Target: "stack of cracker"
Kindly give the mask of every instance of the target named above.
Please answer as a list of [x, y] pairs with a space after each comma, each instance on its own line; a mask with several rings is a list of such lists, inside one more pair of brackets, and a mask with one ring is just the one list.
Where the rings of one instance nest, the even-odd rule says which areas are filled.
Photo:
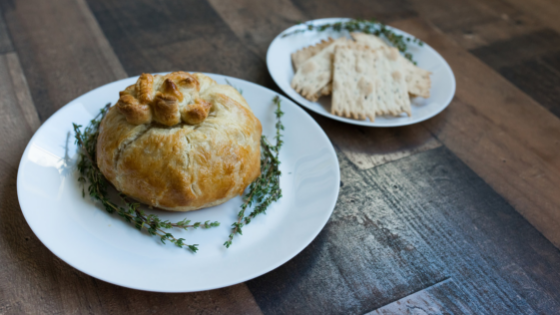
[[292, 87], [303, 96], [312, 101], [317, 101], [320, 96], [333, 93], [331, 111], [335, 115], [357, 119], [374, 121], [376, 116], [385, 115], [399, 116], [403, 113], [411, 116], [411, 109], [410, 96], [414, 97], [418, 96], [428, 98], [431, 84], [430, 79], [430, 72], [416, 66], [400, 54], [397, 49], [389, 46], [382, 40], [376, 36], [360, 33], [351, 33], [353, 41], [345, 38], [323, 41], [316, 45], [307, 47], [292, 54], [292, 60], [296, 73], [292, 81]]

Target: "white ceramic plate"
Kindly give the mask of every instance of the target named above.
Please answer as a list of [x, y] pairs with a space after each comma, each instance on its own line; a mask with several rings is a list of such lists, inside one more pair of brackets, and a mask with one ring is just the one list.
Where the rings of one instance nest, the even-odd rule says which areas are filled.
[[[295, 256], [313, 240], [325, 225], [333, 210], [338, 196], [340, 177], [338, 161], [333, 147], [324, 132], [308, 114], [288, 99], [281, 97], [282, 103], [285, 143], [280, 153], [283, 197], [269, 208], [266, 215], [260, 215], [244, 228], [242, 237], [236, 236], [231, 247], [227, 249], [222, 245], [228, 236], [241, 204], [241, 196], [219, 206], [187, 213], [155, 211], [161, 218], [176, 221], [186, 218], [196, 221], [221, 221], [220, 227], [207, 230], [183, 231], [172, 231], [176, 237], [184, 237], [189, 244], [200, 244], [198, 253], [194, 254], [171, 244], [163, 245], [158, 238], [141, 233], [116, 215], [108, 214], [87, 197], [82, 199], [82, 191], [77, 182], [76, 161], [77, 157], [72, 128], [73, 122], [86, 126], [105, 104], [117, 102], [119, 91], [134, 83], [138, 78], [129, 78], [108, 84], [85, 94], [63, 107], [45, 122], [29, 142], [20, 163], [17, 181], [18, 198], [25, 218], [36, 235], [54, 254], [78, 270], [102, 280], [122, 286], [142, 290], [164, 292], [188, 292], [214, 289], [243, 282], [273, 270]], [[258, 85], [242, 80], [215, 74], [207, 74], [219, 83], [225, 84], [226, 77], [235, 88], [242, 89], [244, 96], [263, 125], [263, 133], [271, 139], [274, 135], [275, 116], [272, 100], [276, 93]]]
[[[412, 112], [411, 118], [404, 114], [400, 117], [377, 117], [373, 123], [368, 120], [361, 121], [337, 116], [330, 113], [331, 97], [321, 97], [318, 102], [312, 102], [304, 98], [293, 89], [290, 84], [294, 74], [291, 58], [292, 53], [304, 47], [315, 44], [329, 37], [336, 38], [350, 35], [345, 31], [340, 33], [329, 31], [318, 32], [314, 31], [308, 31], [284, 37], [281, 35], [307, 27], [304, 25], [295, 25], [280, 33], [270, 44], [267, 54], [267, 64], [269, 72], [276, 83], [288, 96], [303, 106], [317, 113], [330, 118], [352, 124], [373, 127], [392, 127], [403, 126], [417, 123], [435, 116], [448, 106], [455, 93], [455, 80], [452, 70], [446, 62], [435, 50], [425, 43], [422, 47], [409, 43], [409, 50], [420, 67], [431, 72], [432, 86], [429, 99], [417, 98], [413, 99]], [[316, 25], [350, 20], [347, 18], [328, 18], [306, 22]], [[388, 27], [396, 33], [408, 36], [412, 36], [395, 28]]]

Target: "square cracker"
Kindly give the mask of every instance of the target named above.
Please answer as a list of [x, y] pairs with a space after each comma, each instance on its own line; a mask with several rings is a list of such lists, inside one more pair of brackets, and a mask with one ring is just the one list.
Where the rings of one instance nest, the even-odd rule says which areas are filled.
[[333, 93], [331, 109], [331, 113], [335, 115], [345, 117], [362, 120], [368, 118], [373, 122], [376, 115], [376, 108], [375, 69], [374, 62], [376, 55], [374, 51], [365, 46], [354, 45], [338, 46], [335, 50], [333, 68]]
[[295, 71], [306, 61], [317, 54], [322, 50], [331, 44], [335, 40], [331, 38], [326, 39], [328, 40], [323, 40], [315, 45], [309, 46], [301, 49], [291, 54], [292, 62]]
[[404, 112], [410, 116], [410, 101], [407, 91], [407, 86], [404, 76], [403, 68], [397, 57], [399, 53], [395, 48], [383, 47], [373, 50], [366, 46], [355, 44], [336, 47], [334, 59], [333, 82], [333, 98], [331, 112], [336, 115], [362, 120], [368, 118], [373, 122], [376, 115], [392, 115], [397, 116]]
[[388, 115], [398, 116], [403, 112], [410, 116], [411, 114], [411, 105], [408, 93], [407, 83], [405, 79], [405, 69], [399, 59], [400, 54], [398, 49], [390, 47], [382, 47], [374, 51], [378, 56], [375, 60], [376, 76], [376, 86], [377, 98], [376, 109], [378, 115]]
[[430, 76], [431, 72], [416, 66], [409, 60], [401, 56], [399, 59], [403, 66], [406, 75], [405, 76], [407, 83], [409, 95], [410, 94], [415, 97], [418, 96], [425, 98], [430, 98], [431, 81]]
[[[400, 54], [398, 58], [404, 69], [406, 82], [407, 80], [408, 92], [413, 96], [420, 96], [426, 98], [430, 96], [431, 81], [430, 78], [430, 72], [418, 67]], [[376, 49], [382, 47], [390, 47], [380, 38], [376, 36], [368, 34], [354, 32], [350, 34], [354, 40], [359, 43], [368, 46], [373, 49]]]
[[383, 47], [390, 47], [385, 41], [378, 37], [374, 35], [357, 32], [354, 32], [350, 33], [351, 37], [358, 43], [369, 47], [374, 50]]
[[349, 40], [344, 37], [342, 37], [333, 41], [333, 42], [318, 53], [306, 61], [299, 67], [294, 76], [291, 83], [292, 88], [310, 101], [317, 101], [320, 96], [330, 92], [330, 83], [332, 80], [332, 60], [334, 55], [334, 51], [337, 46], [347, 43]]
[[[331, 44], [335, 40], [329, 37], [327, 40], [323, 40], [315, 45], [309, 46], [301, 49], [291, 54], [292, 59], [292, 63], [295, 71], [306, 61], [317, 54], [322, 50]], [[333, 84], [329, 83], [318, 92], [318, 96], [326, 95], [330, 95], [332, 90], [332, 85]]]

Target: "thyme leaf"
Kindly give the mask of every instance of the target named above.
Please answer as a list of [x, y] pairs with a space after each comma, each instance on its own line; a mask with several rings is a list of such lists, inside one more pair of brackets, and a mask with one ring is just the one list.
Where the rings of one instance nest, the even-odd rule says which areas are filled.
[[[285, 129], [280, 119], [284, 114], [281, 109], [281, 99], [277, 96], [272, 100], [276, 108], [275, 113], [277, 121], [275, 125], [276, 131], [275, 138], [276, 144], [272, 145], [264, 135], [261, 138], [261, 174], [249, 187], [249, 192], [245, 195], [243, 203], [237, 217], [237, 221], [232, 224], [232, 229], [227, 241], [223, 245], [228, 249], [232, 244], [233, 239], [236, 234], [242, 235], [242, 228], [247, 225], [259, 214], [264, 213], [271, 203], [276, 201], [282, 197], [282, 191], [280, 187], [280, 178], [281, 172], [279, 169], [280, 162], [279, 157], [279, 153], [283, 143], [281, 131]], [[245, 217], [245, 211], [254, 204], [255, 205], [252, 212]]]
[[396, 47], [399, 51], [403, 53], [404, 57], [416, 64], [411, 53], [407, 51], [408, 47], [408, 43], [414, 43], [422, 47], [424, 43], [417, 38], [397, 34], [390, 29], [384, 24], [373, 18], [368, 20], [364, 19], [352, 19], [345, 22], [327, 23], [318, 25], [314, 25], [310, 23], [304, 24], [306, 27], [283, 34], [282, 37], [285, 37], [296, 34], [311, 31], [322, 32], [328, 30], [339, 32], [343, 31], [354, 32], [362, 32], [368, 34], [372, 34], [385, 39], [391, 46]]

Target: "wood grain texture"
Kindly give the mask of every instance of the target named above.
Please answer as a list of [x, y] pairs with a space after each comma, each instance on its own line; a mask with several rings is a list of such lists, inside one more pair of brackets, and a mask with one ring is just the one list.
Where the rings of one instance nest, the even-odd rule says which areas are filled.
[[127, 0], [116, 1], [107, 0], [103, 1], [88, 1], [91, 9], [125, 69], [129, 75], [138, 75], [144, 72], [158, 72], [178, 70], [217, 73], [241, 78], [264, 85], [270, 85], [271, 81], [264, 62], [237, 39], [235, 35], [206, 1], [167, 1], [163, 2]]
[[5, 24], [3, 16], [1, 9], [0, 10], [0, 54], [2, 54], [13, 51], [13, 46], [11, 42], [10, 35]]
[[470, 50], [470, 52], [494, 69], [499, 70], [506, 67], [513, 67], [525, 61], [531, 60], [560, 51], [560, 34], [550, 29], [545, 29], [502, 41], [498, 41], [485, 46]]
[[439, 147], [441, 144], [426, 128], [419, 124], [410, 126], [394, 128], [371, 128], [356, 126], [352, 126], [312, 113], [313, 118], [318, 122], [334, 144], [338, 147], [351, 162], [361, 169], [366, 169], [389, 162], [414, 154]]
[[560, 37], [560, 24], [554, 13], [560, 11], [560, 4], [551, 2], [547, 0], [539, 0], [535, 3], [531, 2], [514, 0], [472, 0], [460, 1], [451, 6], [440, 0], [429, 0], [427, 1], [414, 1], [414, 6], [421, 16], [432, 23], [462, 47], [470, 50], [473, 54], [492, 67], [507, 79], [556, 115], [560, 115], [560, 90], [557, 85], [560, 79], [559, 69], [550, 64], [547, 60], [556, 58], [559, 51]]
[[505, 198], [526, 218], [554, 244], [560, 246], [560, 196], [556, 189], [560, 184], [560, 161], [556, 158], [560, 152], [560, 142], [556, 135], [560, 134], [560, 120], [489, 67], [448, 39], [432, 26], [418, 19], [412, 19], [393, 24], [398, 28], [415, 33], [441, 54], [449, 63], [455, 74], [457, 82], [457, 91], [453, 102], [444, 112], [424, 124], [437, 139], [450, 149]]
[[40, 124], [32, 102], [29, 96], [29, 91], [22, 73], [17, 56], [13, 53], [0, 55], [0, 119], [2, 119], [2, 123], [0, 123], [0, 138], [2, 138], [2, 154], [0, 158], [5, 163], [11, 167], [17, 167], [20, 158], [29, 138]]
[[550, 243], [489, 186], [446, 148], [436, 148], [367, 170], [360, 170], [340, 154], [342, 187], [335, 211], [326, 227], [312, 244], [287, 264], [270, 273], [248, 282], [248, 286], [265, 314], [358, 314], [372, 311], [398, 300], [406, 301], [409, 296], [424, 289], [437, 288], [437, 284], [449, 278], [455, 284], [450, 293], [443, 288], [436, 294], [431, 294], [434, 303], [453, 314], [531, 314], [544, 313], [553, 314], [560, 311], [560, 293], [556, 288], [560, 283], [557, 267], [560, 263], [560, 252]]
[[549, 55], [540, 57], [522, 62], [514, 66], [501, 68], [499, 72], [507, 79], [557, 116], [560, 117], [560, 70], [557, 63], [560, 58], [560, 51]]
[[450, 38], [457, 42], [463, 48], [470, 49], [518, 36], [543, 28], [543, 24], [539, 23], [539, 19], [525, 13], [503, 0], [469, 0], [455, 1], [452, 6], [446, 0], [412, 0], [413, 6], [422, 18], [432, 23], [446, 34]]
[[[258, 56], [264, 60], [269, 45], [276, 36], [285, 29], [306, 19], [304, 14], [288, 0], [270, 1], [256, 1], [252, 0], [230, 1], [208, 0], [214, 9], [227, 24], [239, 39]], [[269, 13], [274, 11], [274, 15]]]
[[[394, 302], [366, 314], [367, 315], [390, 315], [413, 314], [423, 315], [456, 314], [475, 314], [471, 309], [457, 298], [463, 294], [460, 288], [454, 283], [452, 279], [446, 279], [446, 280]], [[439, 301], [445, 301], [443, 303]]]
[[103, 61], [107, 64], [107, 68], [112, 72], [113, 76], [117, 79], [127, 78], [128, 76], [113, 50], [88, 6], [85, 0], [75, 0], [76, 4], [83, 19], [99, 51], [103, 57]]
[[[24, 120], [29, 128], [32, 132], [36, 131], [39, 127], [41, 123], [40, 121], [30, 93], [28, 85], [20, 65], [19, 59], [15, 53], [9, 53], [5, 55], [5, 63], [12, 83], [4, 88], [8, 89], [11, 88], [11, 91], [14, 95], [14, 100], [10, 99], [8, 102], [19, 107], [23, 115]], [[10, 92], [6, 91], [7, 95]]]
[[557, 16], [560, 16], [560, 2], [553, 0], [534, 0], [530, 1], [520, 0], [506, 0], [506, 1], [520, 10], [538, 20], [543, 24], [550, 28], [554, 29], [555, 31], [560, 32], [560, 21]]
[[360, 0], [350, 1], [332, 1], [310, 0], [292, 0], [295, 6], [299, 8], [309, 19], [327, 18], [336, 17], [343, 17], [364, 18], [368, 19], [373, 17], [384, 22], [389, 22], [393, 20], [415, 17], [417, 14], [409, 0], [377, 1]]
[[560, 117], [560, 34], [550, 29], [540, 31], [509, 39], [505, 41], [496, 42], [486, 46], [471, 50], [473, 54], [500, 73], [507, 79], [557, 116]]
[[[0, 55], [0, 148], [0, 215], [0, 313], [5, 314], [38, 313], [42, 308], [47, 313], [62, 306], [60, 299], [52, 300], [43, 300], [36, 298], [47, 292], [56, 292], [57, 283], [51, 274], [42, 274], [41, 269], [45, 267], [52, 267], [52, 256], [34, 235], [25, 222], [19, 207], [16, 189], [16, 180], [17, 170], [21, 156], [29, 140], [38, 126], [37, 114], [32, 112], [34, 108], [25, 95], [29, 93], [22, 74], [17, 57], [14, 53]], [[46, 279], [51, 281], [42, 281]]]
[[99, 46], [99, 32], [92, 31], [92, 22], [91, 17], [84, 13], [83, 5], [78, 1], [71, 0], [53, 1], [23, 0], [16, 3], [5, 1], [0, 3], [2, 8], [6, 24], [11, 35], [12, 41], [19, 58], [40, 118], [44, 121], [59, 108], [78, 96], [92, 89], [125, 76], [124, 72], [115, 68], [115, 57], [110, 52], [110, 48], [106, 46]]

